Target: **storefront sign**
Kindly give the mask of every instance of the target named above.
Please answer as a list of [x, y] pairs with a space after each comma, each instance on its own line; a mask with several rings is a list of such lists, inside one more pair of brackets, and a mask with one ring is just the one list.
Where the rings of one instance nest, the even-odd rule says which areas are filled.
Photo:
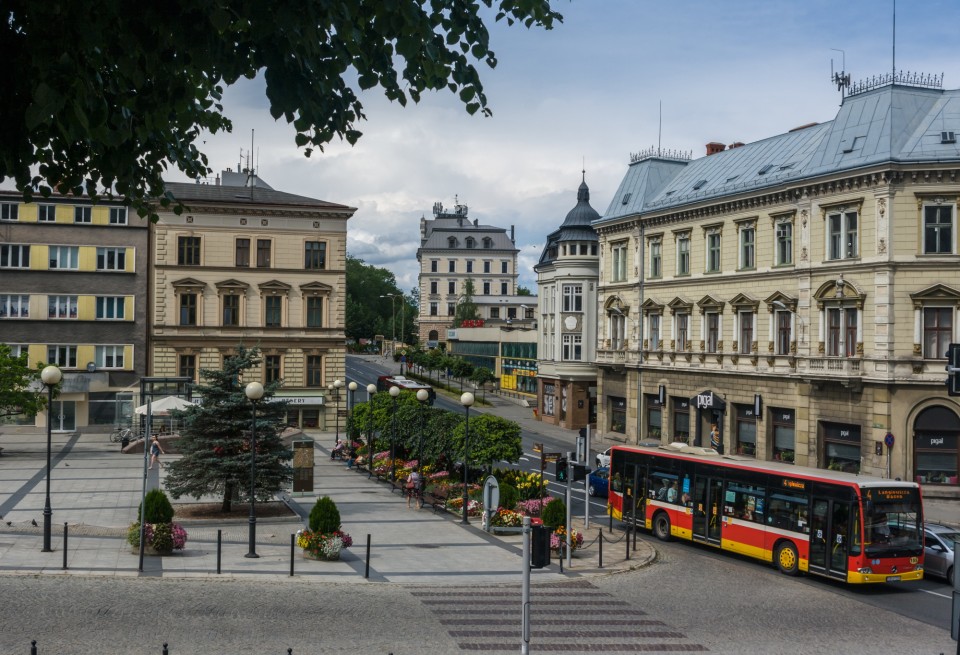
[[704, 409], [725, 410], [727, 404], [721, 398], [717, 396], [711, 391], [709, 391], [699, 394], [695, 398], [697, 409]]
[[956, 450], [957, 446], [957, 435], [953, 434], [918, 432], [916, 442], [916, 448], [921, 449], [948, 450]]

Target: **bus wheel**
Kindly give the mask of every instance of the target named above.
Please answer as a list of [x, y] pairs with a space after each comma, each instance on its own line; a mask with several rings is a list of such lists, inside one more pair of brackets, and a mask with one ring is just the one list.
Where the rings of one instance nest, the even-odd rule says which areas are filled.
[[793, 576], [799, 574], [799, 559], [797, 551], [795, 547], [792, 543], [786, 542], [776, 548], [775, 560], [780, 571], [785, 574]]
[[653, 534], [659, 539], [663, 541], [669, 541], [671, 538], [671, 526], [669, 517], [666, 513], [662, 512], [653, 517]]

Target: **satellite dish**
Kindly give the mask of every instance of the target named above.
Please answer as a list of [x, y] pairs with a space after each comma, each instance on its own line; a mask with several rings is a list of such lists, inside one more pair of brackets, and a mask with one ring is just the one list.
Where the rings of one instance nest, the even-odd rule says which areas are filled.
[[89, 362], [86, 366], [86, 370], [91, 373], [95, 372], [97, 368], [95, 363], [93, 362]]

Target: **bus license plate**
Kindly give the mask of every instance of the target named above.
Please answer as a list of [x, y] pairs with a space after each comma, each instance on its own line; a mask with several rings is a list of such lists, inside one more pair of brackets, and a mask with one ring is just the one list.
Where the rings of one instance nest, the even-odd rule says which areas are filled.
[[901, 581], [901, 576], [897, 575], [899, 576], [889, 576], [886, 578], [886, 582], [894, 582]]

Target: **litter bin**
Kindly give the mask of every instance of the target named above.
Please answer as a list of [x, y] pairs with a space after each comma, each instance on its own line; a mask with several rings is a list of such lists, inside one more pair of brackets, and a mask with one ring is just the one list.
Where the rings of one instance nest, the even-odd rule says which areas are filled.
[[122, 451], [124, 449], [129, 445], [130, 441], [129, 437], [126, 436], [122, 437], [122, 438], [120, 442]]
[[544, 568], [550, 564], [550, 531], [545, 527], [540, 525], [532, 527], [531, 543], [532, 549], [530, 567], [537, 569]]

